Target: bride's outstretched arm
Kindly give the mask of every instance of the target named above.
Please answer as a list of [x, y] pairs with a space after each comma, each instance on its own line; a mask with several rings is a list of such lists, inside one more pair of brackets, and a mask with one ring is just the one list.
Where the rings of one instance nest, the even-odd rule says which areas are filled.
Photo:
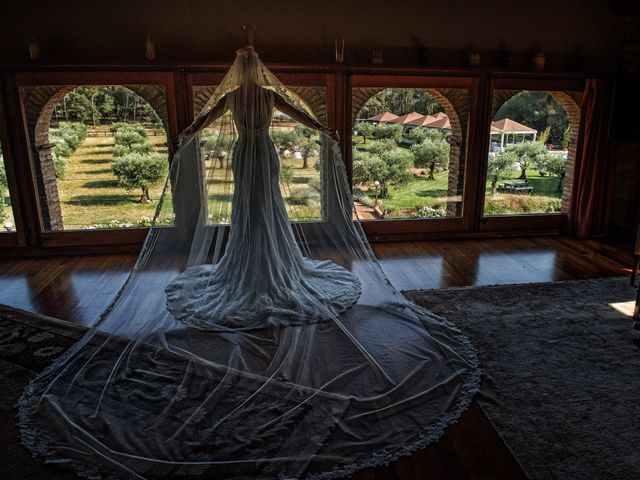
[[325, 133], [338, 142], [339, 140], [338, 132], [327, 127], [315, 119], [305, 112], [295, 108], [288, 103], [278, 94], [274, 92], [275, 101], [274, 102], [275, 107], [280, 111], [290, 116], [295, 120], [310, 128], [319, 130]]
[[183, 139], [197, 132], [208, 125], [212, 123], [223, 115], [227, 109], [227, 95], [223, 96], [209, 112], [200, 116], [191, 124], [175, 139], [171, 142], [175, 149], [178, 147]]

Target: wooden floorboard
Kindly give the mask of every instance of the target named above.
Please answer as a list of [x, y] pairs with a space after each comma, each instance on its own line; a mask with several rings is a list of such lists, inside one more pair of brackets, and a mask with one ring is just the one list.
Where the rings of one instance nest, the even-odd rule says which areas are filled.
[[[540, 282], [625, 275], [629, 272], [632, 259], [630, 251], [618, 246], [595, 241], [583, 241], [562, 237], [529, 237], [374, 244], [374, 250], [391, 282], [401, 291], [476, 285]], [[0, 303], [64, 319], [84, 325], [91, 325], [125, 281], [136, 259], [135, 254], [104, 255], [6, 260], [0, 260]], [[448, 429], [439, 441], [386, 467], [361, 471], [352, 478], [359, 480], [416, 480], [423, 479], [514, 480], [526, 478], [510, 451], [475, 401], [455, 425]]]

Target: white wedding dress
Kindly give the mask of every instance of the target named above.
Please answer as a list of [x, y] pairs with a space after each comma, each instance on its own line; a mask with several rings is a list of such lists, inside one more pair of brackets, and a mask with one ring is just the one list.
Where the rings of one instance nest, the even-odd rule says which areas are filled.
[[232, 207], [231, 228], [226, 251], [219, 263], [192, 266], [167, 286], [167, 307], [178, 320], [203, 329], [226, 327], [236, 329], [250, 329], [311, 323], [331, 318], [347, 309], [359, 299], [361, 287], [359, 280], [351, 272], [329, 260], [312, 260], [303, 256], [294, 237], [279, 184], [280, 160], [268, 134], [274, 105], [274, 92], [257, 86], [236, 89], [227, 95], [226, 107], [231, 110], [238, 135], [233, 154], [232, 166], [234, 185]]
[[[468, 406], [479, 385], [480, 373], [474, 348], [454, 325], [405, 299], [389, 282], [376, 259], [358, 222], [353, 222], [353, 200], [339, 148], [304, 105], [259, 60], [253, 48], [243, 48], [201, 114], [183, 134], [180, 147], [174, 155], [156, 219], [174, 216], [174, 226], [151, 228], [133, 272], [93, 328], [27, 386], [19, 402], [19, 423], [22, 442], [31, 452], [93, 480], [118, 478], [157, 479], [275, 480], [290, 479], [323, 480], [342, 478], [360, 469], [386, 464], [437, 440]], [[321, 132], [320, 166], [322, 214], [318, 221], [289, 222], [278, 183], [278, 159], [267, 133], [273, 106]], [[231, 109], [237, 134], [231, 165], [208, 177], [201, 153], [200, 132], [213, 123], [225, 135], [233, 129], [220, 115]], [[230, 225], [209, 223], [209, 216], [229, 209], [228, 199], [211, 186], [224, 178], [234, 187]]]

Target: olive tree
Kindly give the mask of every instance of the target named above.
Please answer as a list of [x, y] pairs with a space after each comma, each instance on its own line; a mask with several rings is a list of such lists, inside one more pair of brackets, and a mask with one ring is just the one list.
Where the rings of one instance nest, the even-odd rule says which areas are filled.
[[491, 194], [495, 195], [497, 191], [497, 183], [500, 178], [508, 178], [513, 170], [513, 166], [516, 161], [516, 157], [512, 152], [507, 151], [497, 154], [489, 153], [487, 172], [487, 177], [491, 182]]
[[516, 156], [515, 163], [520, 167], [521, 173], [518, 179], [527, 180], [526, 172], [527, 168], [538, 164], [539, 162], [544, 161], [549, 154], [545, 146], [537, 142], [526, 141], [521, 143], [510, 145], [506, 147], [505, 152], [513, 153]]
[[559, 182], [555, 190], [559, 193], [562, 193], [566, 169], [566, 159], [560, 155], [547, 154], [547, 155], [538, 159], [537, 166], [539, 170], [551, 175], [558, 177]]
[[152, 200], [149, 191], [150, 188], [158, 184], [166, 177], [168, 166], [168, 162], [165, 155], [157, 153], [149, 154], [130, 153], [123, 156], [112, 164], [112, 168], [114, 173], [118, 179], [118, 184], [122, 187], [129, 191], [136, 189], [141, 189], [142, 191], [140, 202], [149, 204]]
[[366, 144], [367, 138], [371, 136], [373, 134], [375, 127], [374, 125], [368, 122], [359, 122], [355, 127], [356, 131], [363, 137], [363, 144]]
[[411, 152], [413, 156], [413, 163], [416, 168], [428, 168], [428, 180], [435, 180], [434, 174], [436, 170], [442, 171], [448, 169], [449, 165], [450, 145], [442, 134], [436, 132], [422, 135], [422, 141], [416, 144], [411, 147]]
[[377, 152], [357, 152], [354, 157], [353, 168], [353, 177], [354, 183], [371, 185], [378, 181], [380, 185], [380, 189], [379, 193], [381, 197], [386, 197], [389, 193], [389, 187], [395, 185], [402, 185], [407, 183], [413, 178], [409, 170], [412, 165], [412, 158], [409, 152], [405, 149], [394, 147], [393, 148], [383, 149]]

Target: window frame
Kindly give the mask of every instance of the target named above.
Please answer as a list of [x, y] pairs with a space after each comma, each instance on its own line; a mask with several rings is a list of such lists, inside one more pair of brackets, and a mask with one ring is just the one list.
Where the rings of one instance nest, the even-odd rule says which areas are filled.
[[[22, 247], [26, 246], [26, 242], [25, 227], [22, 215], [23, 211], [19, 195], [20, 189], [16, 170], [18, 166], [16, 162], [16, 158], [13, 153], [11, 137], [9, 129], [4, 99], [0, 95], [0, 142], [6, 175], [12, 212], [14, 220], [14, 231], [0, 233], [0, 247]], [[4, 92], [4, 83], [0, 81], [0, 92]]]
[[463, 184], [462, 216], [445, 218], [388, 219], [382, 220], [360, 222], [364, 231], [371, 241], [391, 241], [405, 239], [422, 238], [426, 236], [441, 236], [447, 234], [457, 235], [469, 231], [472, 220], [473, 200], [475, 196], [476, 182], [472, 181], [474, 177], [475, 154], [474, 149], [476, 131], [474, 127], [477, 120], [478, 110], [478, 101], [481, 79], [477, 76], [467, 75], [453, 76], [438, 74], [429, 75], [421, 74], [377, 74], [355, 73], [349, 77], [344, 117], [344, 144], [349, 146], [344, 153], [350, 183], [352, 186], [352, 136], [353, 126], [351, 120], [353, 89], [361, 87], [394, 88], [454, 88], [467, 89], [469, 93], [469, 101], [468, 126], [466, 134], [466, 155]]
[[[560, 233], [566, 228], [569, 212], [574, 206], [569, 204], [569, 211], [565, 212], [501, 215], [484, 215], [485, 188], [488, 162], [490, 131], [490, 125], [493, 119], [491, 108], [495, 90], [561, 91], [583, 93], [587, 82], [582, 78], [527, 78], [506, 76], [489, 78], [489, 97], [482, 129], [482, 134], [486, 140], [478, 147], [481, 152], [476, 201], [479, 221], [478, 231], [482, 233], [526, 233], [533, 232], [541, 234], [546, 233]], [[584, 113], [581, 109], [578, 130], [578, 144], [582, 133], [582, 117]]]
[[[19, 99], [21, 119], [28, 146], [28, 154], [31, 167], [30, 186], [36, 199], [37, 191], [35, 173], [36, 158], [31, 145], [33, 132], [28, 131], [22, 87], [36, 86], [87, 85], [158, 85], [164, 87], [168, 123], [167, 134], [171, 139], [179, 134], [176, 104], [175, 82], [173, 72], [123, 71], [107, 70], [85, 71], [57, 71], [19, 72], [15, 74], [16, 87], [20, 95]], [[36, 201], [36, 207], [32, 212], [32, 222], [37, 226], [39, 239], [43, 247], [100, 246], [142, 244], [148, 232], [148, 228], [106, 229], [46, 231], [43, 224], [39, 202]]]
[[[434, 238], [459, 238], [561, 233], [566, 225], [567, 214], [536, 214], [504, 217], [483, 215], [492, 95], [493, 89], [520, 89], [583, 92], [587, 78], [601, 78], [596, 74], [580, 74], [535, 72], [511, 69], [455, 67], [446, 68], [406, 66], [373, 66], [327, 63], [314, 65], [297, 63], [269, 64], [269, 68], [286, 84], [326, 86], [328, 126], [339, 130], [341, 147], [349, 178], [352, 170], [351, 127], [352, 88], [359, 86], [406, 87], [419, 88], [440, 87], [469, 88], [469, 112], [462, 217], [438, 219], [392, 219], [384, 221], [361, 223], [371, 242], [415, 240]], [[39, 65], [18, 63], [4, 66], [0, 80], [0, 135], [3, 145], [16, 227], [16, 231], [0, 235], [0, 244], [7, 255], [96, 252], [103, 253], [138, 250], [146, 237], [148, 228], [43, 232], [31, 152], [31, 134], [26, 127], [20, 87], [32, 85], [69, 85], [158, 84], [164, 86], [169, 124], [168, 133], [172, 138], [190, 124], [194, 116], [191, 86], [199, 83], [218, 84], [230, 67], [228, 62], [183, 63], [170, 61], [163, 63], [132, 63], [45, 64]]]

